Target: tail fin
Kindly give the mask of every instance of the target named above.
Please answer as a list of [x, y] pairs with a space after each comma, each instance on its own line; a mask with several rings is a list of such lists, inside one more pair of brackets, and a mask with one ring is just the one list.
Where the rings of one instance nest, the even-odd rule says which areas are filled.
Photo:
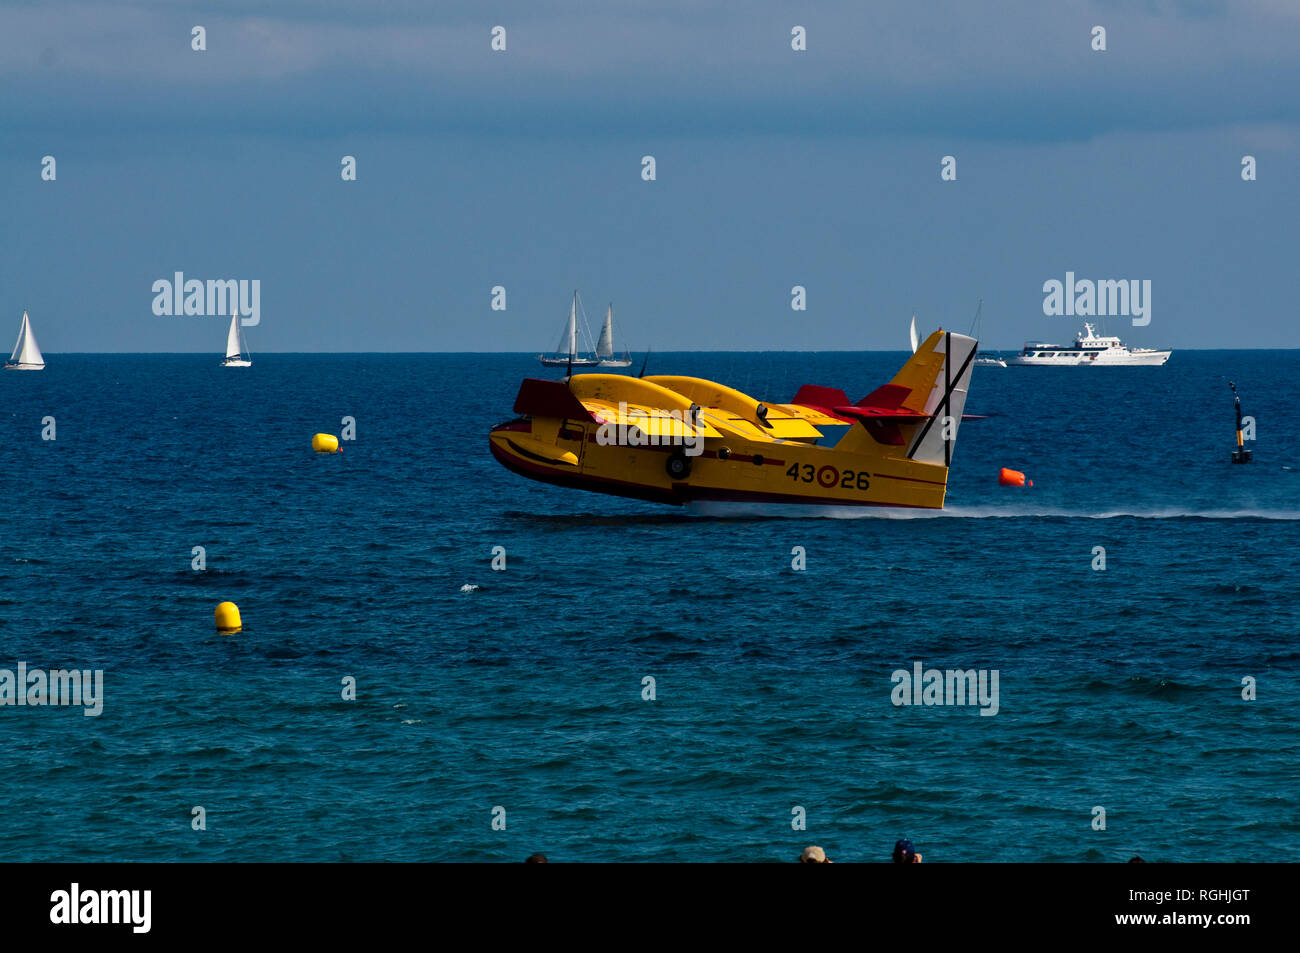
[[977, 342], [969, 336], [938, 330], [928, 336], [889, 383], [878, 388], [853, 406], [832, 408], [835, 413], [861, 421], [863, 429], [853, 428], [837, 446], [847, 450], [866, 452], [871, 447], [889, 446], [907, 448], [898, 455], [919, 463], [949, 467], [958, 427], [962, 418]]
[[911, 392], [901, 405], [929, 418], [918, 425], [908, 445], [907, 457], [921, 463], [949, 465], [958, 427], [961, 422], [978, 341], [965, 335], [940, 330], [932, 333], [892, 380], [891, 385], [907, 387]]

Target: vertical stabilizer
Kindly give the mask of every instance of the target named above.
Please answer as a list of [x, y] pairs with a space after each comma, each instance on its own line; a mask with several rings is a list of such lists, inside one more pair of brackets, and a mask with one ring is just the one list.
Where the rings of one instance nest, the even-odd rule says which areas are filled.
[[891, 383], [910, 387], [912, 393], [903, 405], [928, 416], [926, 421], [918, 426], [908, 448], [907, 456], [918, 462], [948, 466], [951, 462], [952, 451], [963, 413], [978, 341], [968, 336], [940, 330], [931, 334]]

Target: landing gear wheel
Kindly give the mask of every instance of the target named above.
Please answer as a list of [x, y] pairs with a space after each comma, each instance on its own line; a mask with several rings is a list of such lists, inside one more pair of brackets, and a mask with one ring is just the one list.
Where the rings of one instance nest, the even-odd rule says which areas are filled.
[[675, 450], [669, 456], [666, 462], [666, 471], [671, 480], [677, 481], [684, 480], [691, 474], [691, 461], [682, 450]]

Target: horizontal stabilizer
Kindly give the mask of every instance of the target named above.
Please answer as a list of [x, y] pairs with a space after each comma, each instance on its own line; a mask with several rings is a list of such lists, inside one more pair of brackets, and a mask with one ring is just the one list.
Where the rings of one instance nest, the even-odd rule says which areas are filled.
[[802, 385], [790, 403], [797, 405], [807, 406], [828, 412], [832, 407], [849, 404], [849, 399], [843, 390], [815, 385]]
[[[866, 407], [854, 405], [831, 407], [832, 412], [840, 416], [862, 420], [915, 422], [930, 419], [937, 415], [916, 413], [901, 408], [897, 410], [885, 409], [877, 407]], [[961, 414], [961, 421], [988, 419], [988, 415], [981, 415]]]
[[874, 406], [846, 405], [832, 408], [833, 412], [841, 416], [862, 420], [887, 420], [913, 422], [928, 419], [931, 415], [915, 413], [904, 408], [889, 408]]
[[891, 383], [882, 385], [858, 402], [856, 406], [865, 408], [892, 409], [901, 408], [904, 402], [912, 393], [911, 389], [901, 385]]
[[522, 381], [513, 409], [516, 414], [541, 417], [584, 419], [593, 419], [589, 411], [571, 391], [568, 384], [563, 381], [528, 378]]

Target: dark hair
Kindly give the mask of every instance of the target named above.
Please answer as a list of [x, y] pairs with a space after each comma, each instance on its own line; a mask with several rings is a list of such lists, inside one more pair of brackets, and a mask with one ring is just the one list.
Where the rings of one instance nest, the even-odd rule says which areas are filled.
[[896, 842], [892, 857], [893, 863], [911, 863], [916, 855], [916, 849], [910, 840], [903, 839]]
[[545, 855], [541, 853], [534, 853], [527, 858], [524, 862], [527, 863], [547, 863], [548, 861]]

